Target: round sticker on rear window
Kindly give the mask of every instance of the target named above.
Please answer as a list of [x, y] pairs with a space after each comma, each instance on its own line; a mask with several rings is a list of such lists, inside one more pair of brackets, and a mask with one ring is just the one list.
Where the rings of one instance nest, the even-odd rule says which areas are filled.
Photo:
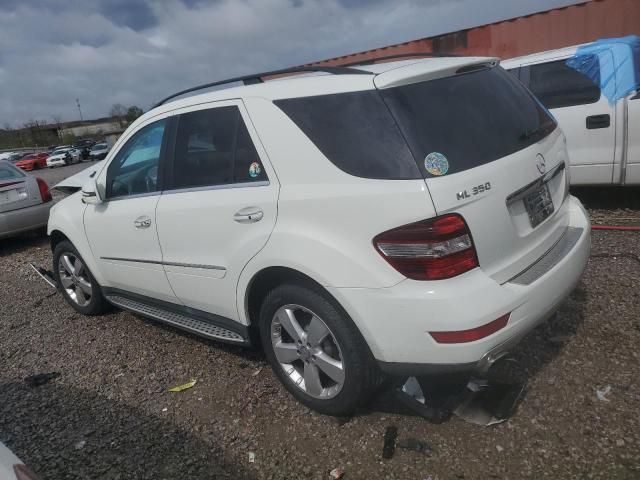
[[425, 169], [432, 175], [436, 176], [440, 176], [445, 175], [448, 171], [449, 167], [449, 163], [446, 157], [442, 154], [437, 152], [433, 152], [425, 157]]
[[258, 162], [254, 162], [250, 165], [249, 170], [249, 175], [253, 178], [255, 178], [259, 176], [261, 172], [261, 168], [259, 163]]

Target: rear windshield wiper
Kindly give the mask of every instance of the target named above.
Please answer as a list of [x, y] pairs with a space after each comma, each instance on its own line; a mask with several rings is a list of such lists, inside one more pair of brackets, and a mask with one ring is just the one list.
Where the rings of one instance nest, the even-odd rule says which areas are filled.
[[526, 129], [523, 134], [519, 137], [519, 140], [523, 141], [528, 140], [533, 137], [539, 134], [544, 131], [544, 127], [545, 126], [541, 125], [533, 129]]
[[553, 131], [556, 125], [555, 121], [547, 121], [540, 123], [537, 127], [525, 129], [524, 133], [519, 137], [519, 141], [525, 141], [530, 139], [535, 136], [549, 134]]

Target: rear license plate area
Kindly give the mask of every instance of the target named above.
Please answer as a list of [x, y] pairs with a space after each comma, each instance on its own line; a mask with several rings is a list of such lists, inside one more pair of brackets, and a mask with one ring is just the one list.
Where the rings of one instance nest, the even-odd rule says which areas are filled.
[[525, 196], [523, 200], [532, 228], [536, 227], [549, 217], [554, 211], [554, 205], [548, 184], [546, 183]]

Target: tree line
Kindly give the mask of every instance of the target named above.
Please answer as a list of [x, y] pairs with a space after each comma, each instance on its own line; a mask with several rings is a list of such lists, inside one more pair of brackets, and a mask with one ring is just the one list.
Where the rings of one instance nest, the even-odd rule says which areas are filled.
[[[19, 127], [13, 127], [8, 123], [4, 123], [3, 128], [0, 128], [0, 150], [5, 150], [13, 148], [17, 148], [44, 147], [61, 144], [72, 144], [77, 140], [76, 136], [70, 133], [62, 134], [66, 124], [71, 122], [62, 122], [60, 116], [52, 116], [52, 122], [31, 119], [23, 124]], [[144, 113], [142, 109], [135, 105], [127, 107], [116, 102], [109, 111], [109, 114], [123, 129]], [[99, 137], [99, 134], [87, 134], [88, 138], [94, 136]]]

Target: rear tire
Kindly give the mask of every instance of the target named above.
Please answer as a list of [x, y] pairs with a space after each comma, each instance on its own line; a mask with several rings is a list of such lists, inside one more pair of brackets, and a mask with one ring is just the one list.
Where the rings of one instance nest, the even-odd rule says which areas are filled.
[[262, 304], [259, 320], [261, 341], [267, 358], [275, 374], [291, 394], [304, 405], [320, 413], [335, 416], [346, 416], [351, 414], [368, 398], [375, 388], [379, 373], [371, 353], [359, 331], [350, 318], [328, 294], [318, 287], [286, 284], [277, 287], [267, 294]]
[[54, 250], [53, 261], [53, 273], [59, 289], [65, 299], [77, 312], [90, 316], [102, 314], [109, 309], [109, 305], [102, 294], [101, 288], [77, 250], [70, 242], [65, 240], [59, 243]]

